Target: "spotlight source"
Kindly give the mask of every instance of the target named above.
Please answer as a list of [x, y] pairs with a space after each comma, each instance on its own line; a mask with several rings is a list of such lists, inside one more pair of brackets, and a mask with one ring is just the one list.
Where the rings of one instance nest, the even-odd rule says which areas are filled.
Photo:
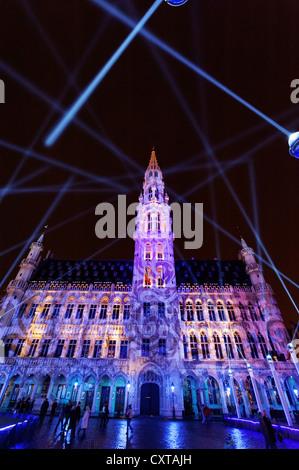
[[299, 158], [299, 132], [295, 132], [290, 135], [288, 140], [289, 148], [289, 153], [296, 158]]
[[165, 0], [169, 5], [174, 6], [180, 6], [187, 2], [189, 0]]

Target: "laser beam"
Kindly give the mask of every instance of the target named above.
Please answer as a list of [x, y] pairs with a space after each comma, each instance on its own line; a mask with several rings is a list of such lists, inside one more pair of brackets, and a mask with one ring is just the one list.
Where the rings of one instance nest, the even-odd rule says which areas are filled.
[[51, 146], [57, 139], [90, 96], [118, 59], [123, 53], [148, 20], [164, 0], [156, 0], [151, 7], [139, 22], [135, 26], [129, 35], [119, 47], [108, 61], [91, 82], [85, 90], [79, 97], [67, 112], [63, 118], [47, 137], [45, 143], [46, 146]]
[[[272, 119], [252, 105], [202, 69], [154, 35], [145, 29], [143, 29], [140, 34], [152, 42], [160, 48], [203, 78], [227, 94], [247, 108], [266, 121], [271, 125], [284, 134], [289, 137], [291, 133]], [[90, 0], [94, 3], [117, 18], [124, 23], [131, 27], [134, 22], [127, 16], [114, 7], [103, 0]]]

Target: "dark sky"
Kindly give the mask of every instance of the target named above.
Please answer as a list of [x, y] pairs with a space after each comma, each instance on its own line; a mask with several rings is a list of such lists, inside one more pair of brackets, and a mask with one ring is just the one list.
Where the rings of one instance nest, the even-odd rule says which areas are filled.
[[[63, 186], [73, 173], [69, 188], [46, 221], [49, 226], [45, 239], [45, 253], [51, 249], [56, 258], [85, 259], [99, 251], [97, 258], [132, 259], [134, 246], [132, 239], [123, 239], [107, 247], [111, 240], [100, 240], [95, 235], [95, 206], [101, 202], [115, 201], [118, 194], [127, 194], [128, 203], [137, 201], [152, 147], [155, 147], [171, 203], [188, 193], [184, 202], [203, 202], [205, 215], [203, 245], [200, 250], [184, 250], [183, 240], [176, 241], [176, 257], [206, 259], [236, 259], [240, 246], [229, 235], [238, 240], [238, 227], [248, 243], [257, 253], [261, 248], [228, 186], [228, 182], [252, 222], [277, 269], [298, 284], [298, 185], [299, 161], [289, 156], [286, 136], [226, 94], [140, 36], [135, 39], [95, 91], [77, 117], [92, 133], [72, 122], [53, 147], [45, 147], [44, 140], [61, 116], [54, 103], [66, 110], [111, 56], [131, 30], [89, 0], [10, 0], [1, 4], [0, 31], [0, 78], [5, 81], [6, 103], [0, 105], [0, 188], [5, 189], [0, 206], [1, 233], [0, 244], [0, 274], [2, 280], [22, 250], [37, 229], [42, 230], [41, 222]], [[163, 3], [145, 26], [149, 31], [291, 132], [299, 130], [299, 106], [290, 101], [291, 81], [299, 77], [298, 44], [298, 22], [299, 6], [297, 0], [190, 0], [183, 6], [175, 8]], [[273, 270], [263, 263], [265, 278], [272, 285], [284, 320], [298, 322], [298, 315]], [[141, 18], [154, 0], [108, 0], [136, 21]], [[214, 159], [206, 151], [200, 131], [213, 150], [216, 161], [226, 171], [220, 175]], [[297, 304], [298, 289], [284, 278], [285, 284]], [[2, 290], [15, 273], [16, 268], [3, 284]], [[59, 162], [55, 166], [41, 157]], [[82, 175], [80, 169], [94, 176]], [[221, 229], [216, 229], [211, 220], [216, 222]], [[269, 261], [262, 250], [262, 259]]]

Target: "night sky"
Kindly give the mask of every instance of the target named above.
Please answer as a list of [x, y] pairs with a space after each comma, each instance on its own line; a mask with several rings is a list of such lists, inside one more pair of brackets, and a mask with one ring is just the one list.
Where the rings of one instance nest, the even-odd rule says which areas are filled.
[[[1, 4], [0, 29], [0, 78], [5, 82], [5, 104], [0, 104], [0, 195], [1, 199], [0, 274], [2, 280], [17, 257], [24, 258], [21, 252], [36, 231], [42, 232], [44, 217], [49, 227], [46, 233], [44, 255], [50, 249], [56, 258], [67, 259], [133, 259], [134, 243], [129, 237], [111, 244], [111, 240], [97, 238], [95, 234], [95, 207], [101, 202], [116, 202], [118, 194], [126, 194], [128, 203], [137, 201], [153, 145], [162, 171], [170, 202], [202, 202], [204, 206], [203, 246], [198, 250], [184, 250], [184, 240], [175, 241], [175, 258], [196, 259], [237, 259], [239, 248], [239, 232], [257, 253], [261, 248], [228, 186], [228, 182], [252, 222], [277, 269], [295, 283], [299, 283], [297, 235], [299, 231], [298, 214], [299, 197], [298, 190], [299, 161], [289, 156], [287, 136], [141, 36], [136, 37], [96, 90], [76, 117], [82, 125], [72, 122], [53, 146], [45, 147], [44, 140], [62, 115], [55, 103], [65, 110], [69, 108], [126, 37], [131, 30], [90, 0], [10, 0]], [[146, 29], [291, 132], [299, 131], [299, 106], [290, 102], [291, 81], [299, 77], [298, 0], [189, 0], [185, 5], [175, 8], [163, 3], [147, 23]], [[266, 281], [272, 285], [278, 304], [286, 323], [298, 321], [298, 315], [274, 271], [262, 262]], [[112, 4], [137, 22], [152, 5], [153, 0], [109, 0]], [[67, 182], [68, 187], [50, 216], [44, 216]], [[284, 278], [285, 284], [297, 304], [299, 299], [298, 289]], [[17, 266], [2, 285], [2, 293], [16, 272]], [[207, 143], [212, 147], [218, 166], [206, 149]], [[264, 252], [260, 251], [263, 260], [269, 262]]]

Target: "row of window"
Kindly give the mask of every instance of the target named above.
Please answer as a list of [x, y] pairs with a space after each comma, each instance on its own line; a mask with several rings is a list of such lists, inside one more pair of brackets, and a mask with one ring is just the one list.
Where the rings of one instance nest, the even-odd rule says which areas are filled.
[[[186, 335], [183, 335], [183, 340], [184, 358], [189, 360], [189, 350], [191, 355], [192, 360], [199, 360], [199, 348], [195, 334], [191, 333], [188, 342]], [[200, 347], [203, 359], [210, 358], [209, 340], [204, 332], [200, 332]], [[227, 358], [231, 359], [235, 359], [235, 354], [232, 341], [230, 335], [224, 333], [223, 337], [224, 345]], [[235, 345], [238, 359], [246, 359], [245, 353], [241, 338], [239, 334], [236, 331], [233, 335]], [[256, 359], [260, 358], [257, 346], [252, 334], [248, 331], [247, 338], [249, 346], [251, 358]], [[217, 359], [224, 359], [223, 353], [222, 344], [217, 333], [214, 333], [211, 344], [214, 344], [216, 356]], [[260, 351], [264, 359], [267, 357], [268, 349], [263, 336], [259, 332], [257, 337], [260, 348]], [[274, 350], [274, 347], [270, 337], [269, 340], [272, 350]]]
[[[150, 266], [146, 266], [145, 268], [144, 277], [144, 284], [143, 282], [144, 287], [153, 287], [154, 285], [154, 276], [152, 270]], [[165, 280], [164, 267], [162, 266], [158, 266], [156, 270], [156, 287], [161, 288], [165, 287]]]
[[[180, 312], [182, 321], [204, 321], [204, 315], [202, 302], [198, 300], [195, 304], [195, 309], [191, 301], [187, 301], [185, 307], [180, 302]], [[218, 301], [216, 305], [217, 313], [216, 317], [215, 307], [213, 302], [209, 300], [207, 303], [207, 308], [210, 321], [227, 321], [223, 303]], [[247, 307], [240, 302], [238, 305], [240, 312], [242, 320], [248, 321], [249, 320], [253, 321], [257, 321], [258, 317], [255, 309], [253, 305], [249, 302]], [[236, 321], [236, 318], [233, 304], [229, 300], [226, 304], [226, 309], [228, 316], [229, 321]]]
[[[144, 255], [144, 259], [147, 260], [152, 260], [153, 258], [153, 251], [152, 246], [150, 242], [148, 242], [145, 244]], [[163, 253], [163, 248], [162, 243], [158, 243], [157, 245], [156, 252], [156, 257], [158, 260], [162, 260], [164, 258]]]
[[[93, 347], [91, 341], [92, 340], [84, 340], [79, 357], [84, 358], [90, 357], [95, 358], [102, 358], [102, 352], [103, 340], [99, 339], [94, 342]], [[8, 356], [11, 350], [15, 356], [20, 356], [26, 339], [19, 339], [15, 347], [13, 347], [13, 339], [7, 339], [5, 346], [5, 355]], [[39, 353], [39, 357], [46, 357], [48, 356], [51, 339], [43, 339]], [[77, 340], [74, 339], [69, 340], [66, 357], [70, 358], [75, 357], [75, 354], [77, 346]], [[119, 359], [128, 359], [128, 340], [121, 340], [120, 346]], [[144, 338], [141, 345], [141, 356], [146, 357], [150, 355], [150, 339]], [[38, 339], [32, 339], [28, 352], [27, 357], [33, 357], [36, 355], [40, 340]], [[109, 340], [108, 345], [107, 358], [116, 358], [116, 340]], [[166, 356], [166, 339], [161, 337], [158, 341], [158, 348], [157, 352], [159, 356]], [[61, 356], [66, 343], [64, 339], [59, 339], [56, 348], [54, 355], [57, 358]]]
[[[115, 303], [113, 306], [111, 318], [114, 320], [118, 320], [120, 317], [121, 307], [119, 303]], [[108, 304], [103, 302], [100, 307], [99, 318], [101, 320], [107, 319], [107, 314]], [[75, 303], [68, 303], [66, 308], [64, 317], [67, 319], [71, 318], [72, 314], [75, 309]], [[84, 310], [87, 305], [82, 303], [77, 305], [75, 319], [82, 319]], [[61, 303], [56, 303], [53, 308], [51, 316], [54, 319], [59, 317], [62, 305]], [[91, 304], [89, 308], [88, 319], [94, 319], [96, 315], [97, 311], [97, 304]], [[51, 307], [51, 303], [45, 303], [41, 312], [40, 318], [46, 318], [48, 315]], [[32, 303], [28, 312], [28, 318], [32, 318], [34, 316], [39, 305], [38, 303]], [[130, 316], [130, 304], [124, 304], [123, 311], [123, 319], [128, 320]], [[18, 313], [18, 317], [20, 317], [25, 314], [25, 313], [29, 304], [25, 303], [19, 307]]]

